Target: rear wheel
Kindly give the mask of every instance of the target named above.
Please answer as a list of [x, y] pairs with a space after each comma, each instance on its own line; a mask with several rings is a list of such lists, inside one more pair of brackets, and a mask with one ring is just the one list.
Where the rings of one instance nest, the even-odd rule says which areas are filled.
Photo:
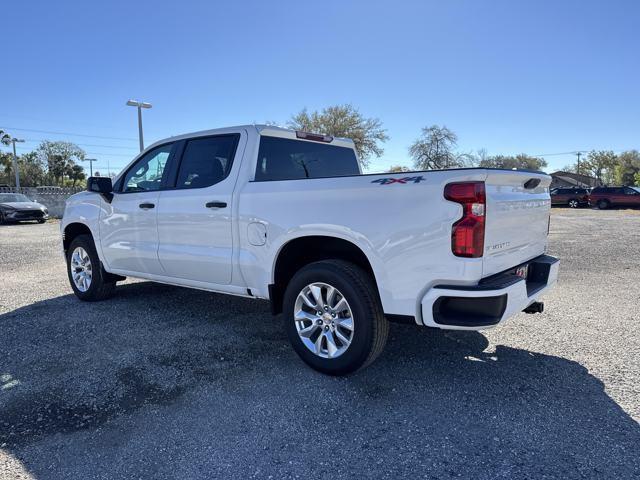
[[597, 202], [597, 207], [600, 209], [605, 209], [609, 208], [610, 204], [611, 203], [607, 200], [602, 199]]
[[575, 199], [571, 199], [570, 201], [569, 199], [568, 206], [571, 208], [578, 208], [579, 206], [579, 201]]
[[351, 373], [372, 363], [383, 350], [388, 332], [388, 323], [384, 316], [374, 283], [369, 274], [354, 264], [340, 260], [327, 260], [309, 264], [296, 273], [287, 287], [283, 301], [285, 328], [294, 349], [309, 366], [325, 374], [340, 375]]
[[71, 243], [67, 252], [67, 267], [68, 277], [72, 288], [76, 296], [83, 301], [97, 301], [109, 298], [114, 294], [116, 283], [104, 269], [98, 257], [92, 237], [86, 234], [77, 236]]

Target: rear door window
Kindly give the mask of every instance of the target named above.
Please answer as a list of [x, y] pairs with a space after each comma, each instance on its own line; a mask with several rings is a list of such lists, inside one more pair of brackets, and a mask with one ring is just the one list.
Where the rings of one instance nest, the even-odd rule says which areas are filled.
[[354, 149], [321, 143], [275, 137], [263, 136], [260, 140], [260, 144], [255, 177], [256, 181], [291, 180], [296, 179], [347, 176], [360, 174], [357, 160]]

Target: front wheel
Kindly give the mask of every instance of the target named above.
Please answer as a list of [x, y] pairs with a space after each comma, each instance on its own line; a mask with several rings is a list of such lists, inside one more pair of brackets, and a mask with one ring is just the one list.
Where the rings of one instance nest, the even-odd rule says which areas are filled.
[[373, 280], [364, 270], [352, 263], [340, 260], [324, 260], [307, 265], [296, 273], [287, 287], [283, 301], [285, 328], [294, 349], [306, 364], [319, 371], [331, 375], [342, 375], [351, 373], [372, 363], [383, 350], [388, 334], [388, 327]]
[[90, 235], [78, 235], [71, 243], [67, 253], [67, 267], [68, 277], [72, 288], [76, 296], [83, 301], [99, 301], [110, 297], [114, 294], [116, 283], [110, 277], [109, 273], [104, 270], [97, 254], [93, 240]]
[[599, 200], [597, 203], [597, 208], [603, 210], [609, 208], [609, 201], [605, 200]]
[[571, 199], [570, 201], [569, 199], [568, 206], [571, 208], [578, 208], [579, 206], [579, 201], [575, 199]]

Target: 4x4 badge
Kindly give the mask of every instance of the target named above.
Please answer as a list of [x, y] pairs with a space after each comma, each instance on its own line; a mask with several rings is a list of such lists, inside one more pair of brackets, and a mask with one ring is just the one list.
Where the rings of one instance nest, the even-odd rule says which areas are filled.
[[370, 183], [378, 183], [382, 185], [387, 185], [396, 183], [405, 184], [411, 182], [415, 183], [419, 183], [420, 181], [424, 180], [424, 176], [411, 176], [413, 177], [391, 178], [393, 177], [387, 178], [383, 178], [374, 180]]

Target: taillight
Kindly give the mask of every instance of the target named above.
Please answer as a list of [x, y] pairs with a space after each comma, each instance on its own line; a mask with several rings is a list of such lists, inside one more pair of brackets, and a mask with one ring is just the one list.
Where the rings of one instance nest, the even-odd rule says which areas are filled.
[[444, 197], [448, 200], [458, 203], [462, 206], [463, 210], [462, 218], [452, 225], [452, 251], [456, 256], [473, 258], [482, 257], [484, 248], [485, 220], [485, 213], [486, 199], [484, 182], [461, 182], [446, 184], [444, 191]]

